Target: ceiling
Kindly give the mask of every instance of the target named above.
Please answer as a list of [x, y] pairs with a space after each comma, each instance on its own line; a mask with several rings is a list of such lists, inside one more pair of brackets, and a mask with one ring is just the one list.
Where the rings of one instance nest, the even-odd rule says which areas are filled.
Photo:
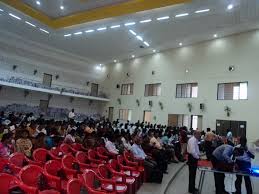
[[[119, 61], [131, 59], [132, 54], [136, 57], [153, 54], [153, 50], [160, 51], [180, 47], [179, 42], [184, 46], [207, 40], [215, 39], [214, 34], [217, 34], [218, 38], [259, 28], [259, 0], [193, 0], [192, 3], [170, 6], [123, 16], [104, 19], [58, 30], [52, 29], [47, 26], [28, 16], [3, 4], [0, 4], [1, 13], [0, 22], [1, 30], [14, 33], [26, 40], [26, 39], [57, 48], [88, 59], [94, 65], [102, 63], [103, 64], [111, 63], [115, 60]], [[21, 18], [19, 21], [7, 14], [12, 13]], [[140, 40], [128, 30], [132, 30], [144, 40]], [[176, 15], [189, 12], [189, 15], [182, 17], [175, 17]], [[211, 11], [200, 13], [194, 13], [198, 10], [204, 10], [209, 9]], [[165, 20], [156, 20], [165, 16], [170, 16], [170, 18]], [[25, 20], [31, 22], [35, 27], [25, 24]], [[140, 23], [140, 21], [151, 19], [152, 22]], [[233, 8], [229, 10], [226, 8], [232, 3]], [[59, 8], [53, 8], [51, 12], [55, 9], [59, 12]], [[111, 26], [117, 26], [121, 26], [117, 28], [111, 28]], [[50, 33], [43, 32], [40, 28], [49, 32]], [[149, 46], [145, 45], [144, 42], [148, 42]], [[46, 1], [42, 0], [41, 5]], [[116, 1], [106, 1], [110, 3]], [[124, 25], [129, 23], [134, 25]], [[96, 30], [93, 32], [88, 30]], [[105, 28], [105, 30], [99, 30]], [[89, 33], [84, 32], [89, 31]]]

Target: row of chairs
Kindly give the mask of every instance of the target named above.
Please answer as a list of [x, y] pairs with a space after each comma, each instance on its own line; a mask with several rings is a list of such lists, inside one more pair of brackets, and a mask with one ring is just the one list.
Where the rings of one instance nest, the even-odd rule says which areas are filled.
[[[143, 161], [135, 159], [131, 153], [126, 151], [123, 155], [117, 155], [110, 153], [103, 147], [88, 150], [80, 144], [74, 144], [70, 145], [62, 143], [59, 147], [48, 150], [41, 148], [34, 150], [31, 160], [21, 153], [13, 153], [8, 160], [2, 159], [0, 163], [0, 172], [6, 172], [6, 167], [7, 165], [12, 175], [3, 173], [1, 173], [0, 180], [6, 182], [5, 187], [0, 187], [0, 193], [7, 194], [9, 189], [14, 185], [18, 186], [28, 194], [53, 194], [60, 193], [75, 194], [80, 193], [80, 189], [84, 186], [89, 194], [106, 193], [135, 194], [145, 179], [145, 173], [143, 165]], [[40, 188], [39, 184], [40, 178], [42, 178], [46, 188]]]

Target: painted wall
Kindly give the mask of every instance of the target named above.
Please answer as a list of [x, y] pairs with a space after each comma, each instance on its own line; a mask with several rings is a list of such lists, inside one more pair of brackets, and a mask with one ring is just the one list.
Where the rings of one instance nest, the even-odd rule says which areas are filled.
[[[124, 108], [132, 109], [132, 121], [143, 120], [143, 110], [151, 110], [156, 119], [152, 122], [167, 124], [168, 114], [182, 114], [203, 115], [202, 123], [203, 129], [210, 128], [215, 129], [216, 125], [216, 119], [235, 120], [247, 121], [247, 135], [250, 140], [259, 139], [258, 119], [257, 116], [259, 108], [258, 98], [259, 94], [259, 75], [259, 31], [254, 31], [236, 35], [204, 42], [202, 43], [162, 52], [128, 61], [124, 61], [120, 63], [112, 64], [108, 65], [109, 78], [105, 79], [104, 86], [111, 96], [111, 102], [107, 105], [106, 110], [110, 107], [114, 107], [114, 118], [118, 118], [119, 109]], [[248, 81], [248, 100], [228, 101], [217, 101], [217, 83]], [[194, 99], [175, 99], [176, 83], [189, 83], [191, 82], [198, 82], [198, 98]], [[144, 97], [144, 92], [145, 84], [156, 83], [162, 83], [162, 94], [158, 97]], [[116, 88], [116, 84], [122, 84], [124, 83], [134, 83], [134, 95], [128, 96], [124, 96], [120, 95], [121, 90]], [[227, 117], [224, 108], [227, 105], [232, 109], [231, 117]], [[200, 102], [205, 104], [205, 112], [200, 111], [199, 106]], [[188, 110], [187, 103], [191, 102], [193, 107], [191, 114]], [[227, 68], [231, 65], [235, 66], [235, 72], [229, 72]], [[153, 107], [149, 108], [148, 101], [153, 100]], [[160, 110], [159, 102], [163, 103], [165, 109]], [[136, 99], [140, 99], [140, 107], [137, 106]], [[119, 97], [122, 101], [120, 106], [117, 100]], [[152, 76], [152, 71], [156, 72]], [[103, 113], [107, 115], [107, 110]], [[129, 78], [126, 73], [130, 74]], [[186, 73], [187, 68], [189, 72]]]

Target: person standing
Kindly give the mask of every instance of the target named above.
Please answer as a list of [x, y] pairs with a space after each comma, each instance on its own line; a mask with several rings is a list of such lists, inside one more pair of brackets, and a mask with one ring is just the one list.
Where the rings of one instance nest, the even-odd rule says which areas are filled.
[[68, 117], [70, 121], [75, 119], [75, 113], [73, 108], [70, 113], [69, 111]]
[[187, 149], [188, 157], [188, 161], [187, 163], [189, 167], [189, 183], [188, 192], [194, 194], [198, 192], [198, 191], [195, 187], [196, 174], [198, 163], [198, 161], [200, 157], [200, 153], [198, 143], [201, 136], [201, 135], [200, 131], [194, 131], [193, 136], [188, 140]]
[[205, 149], [207, 160], [210, 160], [211, 158], [212, 153], [214, 150], [213, 145], [212, 147], [212, 143], [216, 138], [216, 136], [213, 132], [212, 133], [210, 128], [207, 128], [207, 133], [205, 135]]

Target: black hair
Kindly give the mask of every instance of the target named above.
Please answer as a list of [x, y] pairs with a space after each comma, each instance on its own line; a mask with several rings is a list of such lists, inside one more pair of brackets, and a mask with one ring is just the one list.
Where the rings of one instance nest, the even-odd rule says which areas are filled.
[[11, 138], [12, 138], [12, 134], [11, 133], [7, 133], [3, 135], [1, 141], [2, 142], [3, 142]]
[[241, 136], [240, 139], [240, 143], [242, 147], [245, 147], [247, 143], [247, 138], [245, 136]]

